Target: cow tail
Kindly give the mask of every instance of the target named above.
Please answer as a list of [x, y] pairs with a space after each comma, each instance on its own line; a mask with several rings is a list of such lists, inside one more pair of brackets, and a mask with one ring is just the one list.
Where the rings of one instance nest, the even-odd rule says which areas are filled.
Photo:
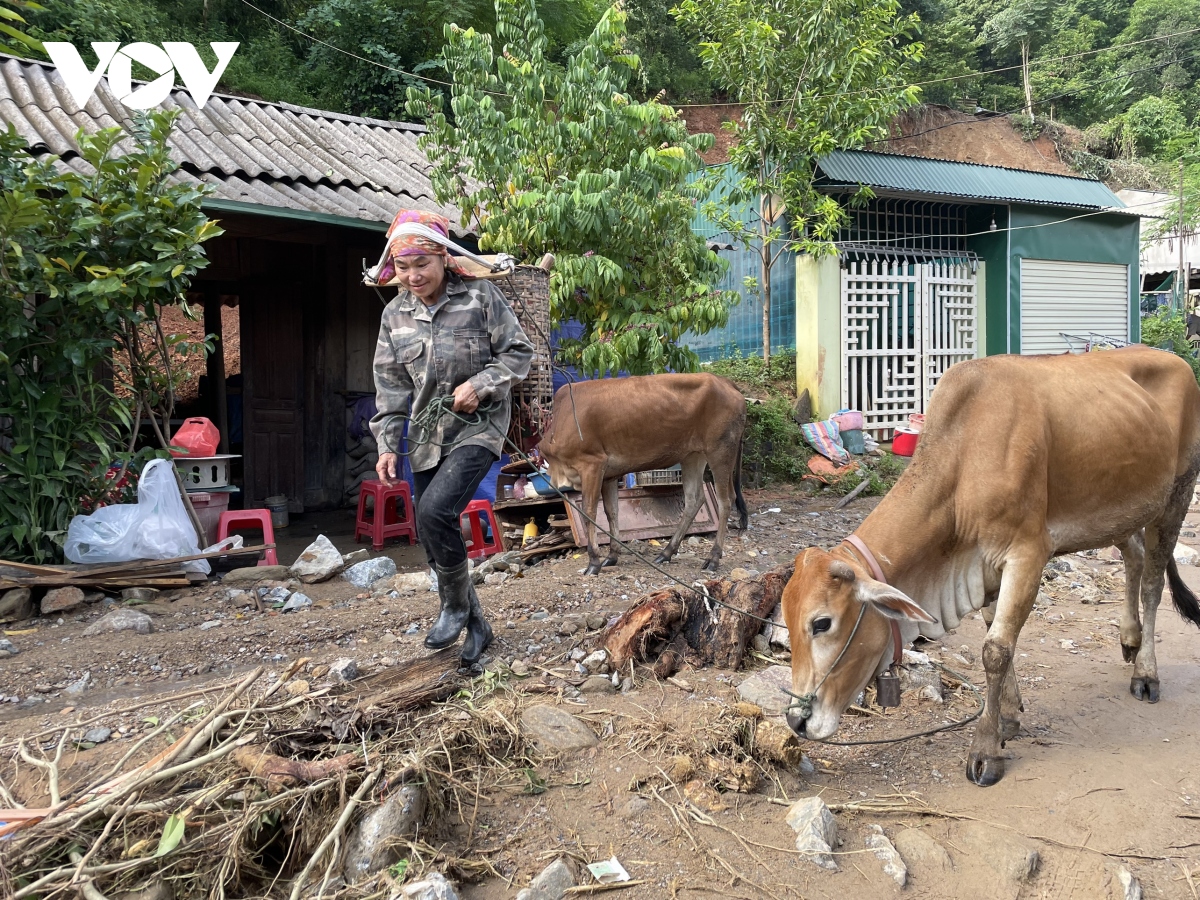
[[1168, 581], [1170, 585], [1174, 606], [1179, 615], [1196, 625], [1200, 627], [1200, 603], [1195, 595], [1183, 581], [1179, 574], [1176, 562], [1172, 555], [1168, 560], [1167, 571]]
[[748, 529], [748, 509], [742, 492], [741, 479], [743, 445], [740, 441], [734, 471], [735, 501], [737, 510], [739, 514], [739, 530], [743, 532]]

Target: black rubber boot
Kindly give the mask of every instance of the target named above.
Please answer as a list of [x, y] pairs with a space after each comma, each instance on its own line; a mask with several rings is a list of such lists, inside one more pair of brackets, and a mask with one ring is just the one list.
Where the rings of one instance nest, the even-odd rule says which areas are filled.
[[439, 616], [424, 641], [426, 647], [437, 651], [453, 644], [458, 638], [469, 618], [471, 606], [470, 597], [472, 592], [469, 569], [469, 561], [464, 560], [461, 564], [449, 569], [437, 565], [438, 588], [441, 604]]
[[470, 597], [470, 613], [467, 623], [467, 631], [461, 656], [461, 667], [466, 668], [473, 668], [478, 665], [483, 653], [493, 640], [493, 631], [485, 616], [473, 584], [469, 589]]

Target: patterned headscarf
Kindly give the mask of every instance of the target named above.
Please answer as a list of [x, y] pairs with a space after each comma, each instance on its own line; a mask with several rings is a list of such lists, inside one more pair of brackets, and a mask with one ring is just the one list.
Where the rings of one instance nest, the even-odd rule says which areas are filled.
[[442, 256], [447, 269], [462, 274], [462, 270], [455, 259], [451, 257], [447, 248], [428, 238], [418, 235], [394, 233], [400, 225], [410, 223], [422, 225], [449, 238], [449, 223], [447, 218], [438, 214], [416, 210], [402, 210], [397, 213], [388, 231], [388, 244], [387, 259], [383, 269], [379, 274], [378, 283], [387, 283], [395, 274], [395, 258], [403, 256], [430, 255]]

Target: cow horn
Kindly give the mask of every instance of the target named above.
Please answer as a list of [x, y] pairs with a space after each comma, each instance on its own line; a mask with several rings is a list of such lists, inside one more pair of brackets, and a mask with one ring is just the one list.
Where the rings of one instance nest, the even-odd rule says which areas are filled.
[[832, 578], [849, 584], [854, 582], [856, 577], [852, 568], [844, 562], [840, 561], [835, 561], [831, 563], [829, 571]]

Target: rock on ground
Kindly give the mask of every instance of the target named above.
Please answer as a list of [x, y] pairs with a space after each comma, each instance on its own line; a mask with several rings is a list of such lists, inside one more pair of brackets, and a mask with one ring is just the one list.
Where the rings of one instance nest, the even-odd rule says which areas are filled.
[[837, 842], [837, 823], [829, 809], [819, 797], [809, 797], [797, 801], [789, 809], [786, 816], [786, 822], [796, 833], [796, 846], [799, 851], [805, 854], [807, 859], [822, 868], [833, 871], [839, 869], [830, 852]]
[[84, 733], [82, 740], [88, 742], [95, 744], [101, 744], [108, 740], [112, 734], [112, 729], [105, 727], [95, 727]]
[[415, 784], [406, 784], [392, 793], [383, 804], [366, 816], [349, 838], [345, 867], [347, 879], [353, 881], [374, 874], [399, 860], [401, 854], [396, 842], [417, 832], [425, 810], [426, 795], [422, 786]]
[[30, 588], [16, 588], [0, 594], [0, 622], [7, 621], [20, 621], [33, 617], [34, 611]]
[[535, 744], [540, 752], [547, 754], [561, 753], [588, 749], [600, 743], [594, 733], [582, 722], [564, 710], [548, 705], [534, 705], [525, 710], [521, 717], [521, 729]]
[[920, 876], [925, 877], [951, 871], [954, 866], [948, 853], [942, 845], [930, 837], [922, 830], [914, 828], [907, 828], [896, 833], [894, 844], [907, 866]]
[[590, 693], [609, 694], [617, 692], [617, 688], [607, 676], [601, 675], [590, 675], [580, 684], [579, 689], [582, 693]]
[[360, 588], [368, 588], [378, 579], [395, 576], [397, 571], [395, 562], [389, 557], [381, 556], [358, 563], [345, 570], [342, 575], [347, 581]]
[[528, 888], [522, 889], [516, 896], [516, 900], [562, 900], [567, 889], [576, 885], [575, 875], [565, 860], [560, 858], [544, 869], [533, 881]]
[[1191, 547], [1181, 543], [1177, 543], [1173, 550], [1173, 554], [1176, 562], [1183, 565], [1196, 566], [1200, 565], [1200, 552]]
[[389, 900], [460, 900], [452, 885], [441, 873], [431, 873], [420, 881], [405, 885], [397, 892], [391, 895]]
[[365, 548], [360, 548], [342, 556], [345, 568], [351, 566], [363, 561], [370, 559], [370, 551]]
[[139, 634], [149, 634], [154, 630], [151, 617], [140, 611], [129, 609], [117, 609], [105, 615], [84, 630], [83, 636], [90, 636], [127, 631], [133, 631]]
[[306, 595], [297, 591], [288, 598], [281, 611], [285, 613], [313, 607], [313, 601]]
[[85, 672], [79, 679], [64, 689], [64, 693], [69, 696], [79, 696], [88, 690], [92, 684], [92, 680], [90, 672]]
[[884, 873], [893, 879], [902, 889], [905, 885], [907, 880], [907, 868], [896, 848], [888, 839], [879, 825], [870, 825], [868, 834], [865, 839], [865, 846], [872, 850], [877, 859], [883, 864]]
[[15, 644], [10, 640], [6, 638], [0, 638], [0, 652], [4, 652], [15, 656], [19, 651]]
[[433, 584], [426, 571], [397, 574], [392, 580], [392, 589], [402, 593], [408, 593], [422, 591], [428, 592]]
[[754, 673], [738, 685], [737, 692], [741, 699], [759, 706], [765, 715], [772, 716], [782, 715], [791, 700], [783, 691], [792, 689], [791, 670], [789, 666], [775, 665]]
[[959, 824], [955, 831], [954, 844], [961, 847], [969, 853], [982, 859], [995, 871], [1010, 883], [1019, 884], [1031, 878], [1040, 863], [1039, 844], [1017, 835], [996, 829], [980, 823], [965, 822]]
[[359, 670], [355, 660], [351, 658], [339, 658], [330, 665], [327, 673], [329, 677], [335, 681], [348, 682], [356, 679], [359, 675]]
[[1127, 869], [1119, 866], [1116, 871], [1113, 880], [1113, 889], [1111, 893], [1113, 900], [1143, 900], [1143, 891], [1136, 877]]
[[84, 603], [84, 594], [82, 590], [76, 587], [60, 587], [48, 591], [41, 601], [40, 608], [42, 615], [48, 615], [73, 610]]
[[235, 569], [225, 574], [222, 578], [222, 585], [252, 584], [264, 580], [276, 580], [285, 579], [290, 576], [288, 567], [280, 565], [269, 566], [254, 566]]
[[322, 582], [339, 573], [345, 565], [342, 555], [328, 538], [321, 534], [300, 554], [289, 570], [292, 575], [307, 584]]

